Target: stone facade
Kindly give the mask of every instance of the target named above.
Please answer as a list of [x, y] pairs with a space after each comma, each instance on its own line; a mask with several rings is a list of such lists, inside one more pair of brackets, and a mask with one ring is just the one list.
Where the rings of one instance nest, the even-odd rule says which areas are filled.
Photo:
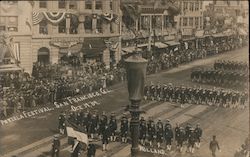
[[198, 30], [202, 30], [203, 28], [203, 1], [201, 0], [196, 0], [190, 1], [182, 0], [178, 2], [179, 7], [181, 11], [179, 15], [177, 16], [176, 17], [177, 25], [176, 25], [178, 30], [181, 32], [183, 37], [188, 36], [194, 36], [196, 31]]
[[[27, 1], [23, 1], [9, 2], [10, 1], [1, 2], [0, 17], [9, 17], [14, 16], [18, 19], [17, 26], [18, 27], [16, 31], [11, 31], [6, 29], [1, 31], [7, 31], [13, 38], [15, 42], [19, 43], [20, 57], [21, 66], [28, 72], [31, 73], [33, 63], [39, 60], [39, 55], [45, 55], [40, 58], [47, 58], [49, 63], [57, 63], [62, 55], [68, 55], [65, 53], [65, 49], [69, 49], [76, 44], [82, 44], [85, 38], [97, 38], [107, 42], [111, 38], [113, 39], [102, 53], [102, 60], [109, 68], [110, 60], [110, 48], [115, 52], [114, 59], [116, 63], [120, 60], [121, 43], [119, 42], [121, 33], [120, 28], [121, 21], [120, 0], [83, 0], [81, 1], [35, 1], [31, 2]], [[53, 39], [59, 39], [56, 45], [52, 43]], [[82, 50], [74, 50], [75, 54]], [[13, 9], [8, 9], [10, 3]], [[118, 45], [112, 49], [113, 45]], [[0, 26], [4, 25], [3, 21]], [[63, 48], [64, 54], [61, 53]], [[71, 39], [75, 41], [67, 41]]]

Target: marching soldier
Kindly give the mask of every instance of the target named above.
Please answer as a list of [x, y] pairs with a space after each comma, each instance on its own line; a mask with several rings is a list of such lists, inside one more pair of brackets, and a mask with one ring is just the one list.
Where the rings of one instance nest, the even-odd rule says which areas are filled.
[[140, 120], [139, 132], [140, 136], [139, 134], [140, 143], [143, 145], [145, 145], [146, 136], [147, 134], [147, 129], [146, 122], [143, 118], [143, 120]]
[[200, 148], [201, 137], [202, 135], [202, 129], [200, 128], [200, 124], [198, 123], [194, 131], [196, 140], [195, 139], [196, 143], [195, 143], [197, 148]]
[[148, 140], [151, 147], [153, 143], [155, 138], [155, 133], [156, 133], [154, 121], [151, 121], [148, 125]]
[[129, 129], [128, 122], [128, 118], [124, 115], [126, 114], [124, 114], [121, 120], [121, 127], [120, 125], [121, 129], [120, 127], [121, 135], [121, 139], [122, 143], [126, 143], [127, 141], [128, 127]]
[[91, 119], [90, 128], [90, 135], [93, 140], [95, 134], [97, 133], [98, 125], [98, 118], [96, 114], [93, 114]]
[[50, 156], [55, 157], [59, 157], [60, 147], [60, 141], [58, 137], [58, 135], [55, 135], [53, 140], [52, 147], [52, 155]]
[[216, 141], [216, 137], [217, 136], [213, 135], [213, 139], [210, 143], [209, 148], [211, 150], [212, 154], [213, 157], [216, 157], [216, 154], [215, 153], [217, 149], [220, 151], [220, 148], [217, 139]]
[[99, 127], [99, 132], [100, 140], [102, 138], [104, 130], [105, 130], [105, 126], [107, 125], [107, 120], [108, 122], [107, 117], [107, 116], [104, 111], [101, 116]]
[[61, 114], [60, 113], [58, 120], [59, 118], [59, 127], [58, 125], [59, 131], [62, 135], [63, 134], [65, 133], [65, 124], [66, 118], [64, 113], [62, 111]]
[[170, 125], [165, 125], [165, 133], [164, 131], [165, 139], [168, 152], [169, 151], [171, 150], [172, 143], [173, 133], [172, 129]]
[[109, 142], [110, 134], [110, 130], [108, 125], [106, 124], [103, 129], [102, 139], [103, 149], [101, 150], [106, 151], [107, 151], [108, 144]]
[[90, 143], [93, 141], [89, 140], [90, 144], [88, 145], [87, 152], [87, 157], [95, 157], [96, 151], [96, 147], [94, 143]]
[[114, 112], [111, 114], [109, 125], [109, 127], [111, 135], [110, 137], [111, 141], [115, 142], [116, 140], [116, 136], [117, 124], [117, 120], [116, 120]]
[[163, 142], [164, 135], [164, 131], [163, 124], [160, 119], [159, 119], [156, 125], [156, 137], [157, 147], [160, 148], [160, 147]]
[[194, 152], [194, 148], [195, 140], [196, 136], [194, 132], [194, 128], [190, 128], [190, 132], [188, 138], [188, 151], [193, 154]]
[[180, 127], [180, 129], [176, 134], [177, 146], [177, 150], [178, 148], [181, 153], [183, 149], [183, 143], [185, 140], [185, 131], [183, 127]]

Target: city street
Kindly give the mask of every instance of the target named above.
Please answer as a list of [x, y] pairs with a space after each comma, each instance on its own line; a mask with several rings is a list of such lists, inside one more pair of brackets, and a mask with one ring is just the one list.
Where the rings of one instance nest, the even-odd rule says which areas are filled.
[[[234, 152], [239, 148], [249, 134], [249, 106], [243, 110], [239, 109], [219, 108], [212, 106], [186, 104], [184, 108], [180, 108], [178, 104], [163, 102], [151, 102], [147, 101], [142, 103], [142, 108], [147, 112], [142, 116], [146, 117], [153, 116], [155, 120], [160, 117], [163, 121], [166, 119], [170, 119], [173, 126], [178, 122], [184, 126], [188, 122], [195, 126], [199, 122], [203, 131], [203, 135], [200, 149], [191, 154], [183, 152], [182, 154], [175, 151], [168, 152], [164, 155], [160, 155], [148, 153], [144, 153], [144, 156], [161, 156], [182, 157], [186, 156], [203, 157], [211, 156], [208, 145], [211, 139], [212, 135], [216, 135], [222, 152], [217, 152], [220, 157], [226, 157], [233, 156]], [[52, 136], [58, 132], [58, 116], [60, 112], [70, 110], [71, 105], [68, 105], [50, 111], [9, 123], [4, 125], [0, 125], [0, 156], [6, 157], [10, 157], [13, 155], [20, 155], [17, 157], [41, 157], [50, 156], [49, 152], [51, 148], [51, 144]], [[214, 86], [195, 83], [191, 82], [190, 75], [192, 69], [199, 67], [212, 68], [215, 61], [221, 59], [239, 61], [247, 61], [249, 57], [248, 47], [244, 47], [236, 50], [199, 60], [174, 68], [170, 70], [147, 76], [147, 85], [151, 82], [164, 84], [171, 83], [175, 85], [194, 86], [194, 85], [208, 88], [212, 88]], [[122, 115], [124, 108], [129, 103], [126, 82], [125, 82], [112, 86], [109, 93], [77, 103], [71, 104], [75, 107], [84, 102], [96, 101], [99, 104], [90, 109], [91, 110], [97, 109], [100, 113], [105, 110], [108, 113], [115, 111], [117, 115]], [[107, 152], [101, 152], [101, 142], [98, 142], [97, 157], [109, 156], [118, 157], [127, 157], [130, 153], [130, 145], [117, 142], [110, 144]], [[72, 146], [67, 145], [67, 138], [62, 137], [61, 141], [62, 147], [60, 157], [68, 157]], [[53, 104], [49, 107], [55, 107]]]

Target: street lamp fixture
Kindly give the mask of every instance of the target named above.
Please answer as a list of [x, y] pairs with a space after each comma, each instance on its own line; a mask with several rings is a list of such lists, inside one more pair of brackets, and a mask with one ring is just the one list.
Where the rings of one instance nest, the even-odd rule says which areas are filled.
[[138, 155], [139, 147], [138, 149], [139, 139], [139, 117], [141, 112], [144, 112], [139, 109], [139, 105], [143, 96], [144, 92], [144, 84], [146, 76], [146, 72], [147, 60], [143, 58], [142, 58], [141, 54], [140, 54], [136, 51], [134, 54], [125, 60], [127, 76], [127, 83], [129, 95], [129, 100], [131, 101], [131, 105], [129, 106], [129, 110], [131, 114], [131, 123], [130, 121], [131, 129], [131, 137], [132, 141], [131, 154], [132, 157], [137, 157]]

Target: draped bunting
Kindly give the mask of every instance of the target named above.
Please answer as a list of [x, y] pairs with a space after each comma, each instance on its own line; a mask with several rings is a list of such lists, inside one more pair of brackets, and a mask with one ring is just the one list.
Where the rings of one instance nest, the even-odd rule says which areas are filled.
[[65, 17], [66, 13], [65, 12], [57, 14], [54, 14], [50, 12], [43, 12], [43, 13], [47, 20], [54, 24], [56, 24], [62, 21]]
[[32, 16], [33, 20], [33, 24], [35, 25], [40, 23], [43, 19], [45, 19], [54, 24], [56, 24], [60, 22], [65, 18], [66, 12], [33, 12]]

